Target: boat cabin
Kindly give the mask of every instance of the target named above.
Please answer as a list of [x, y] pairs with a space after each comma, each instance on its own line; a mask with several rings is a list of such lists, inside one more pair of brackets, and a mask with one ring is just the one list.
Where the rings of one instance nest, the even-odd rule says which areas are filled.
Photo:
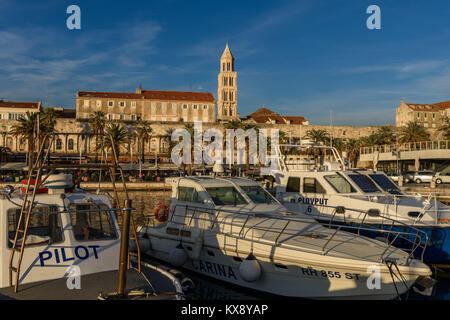
[[166, 182], [172, 185], [171, 202], [171, 213], [176, 206], [192, 206], [211, 209], [215, 208], [233, 211], [237, 210], [242, 211], [251, 210], [252, 212], [273, 210], [273, 212], [287, 211], [274, 197], [256, 182], [248, 179], [237, 178], [187, 177], [166, 178]]
[[[19, 284], [61, 278], [68, 276], [76, 266], [81, 275], [117, 269], [120, 245], [120, 231], [109, 200], [105, 195], [90, 194], [82, 192], [65, 193], [66, 186], [62, 185], [62, 189], [50, 184], [46, 186], [53, 192], [36, 194], [34, 205], [29, 222], [23, 255], [23, 259], [20, 265], [20, 277]], [[0, 197], [0, 258], [0, 288], [9, 286], [9, 264], [18, 222], [24, 197], [20, 189], [9, 192], [1, 192]], [[20, 253], [21, 240], [19, 232], [17, 244], [20, 252], [15, 252], [13, 265], [17, 266]], [[23, 218], [20, 230], [25, 230]], [[15, 282], [15, 273], [13, 273], [13, 285]]]

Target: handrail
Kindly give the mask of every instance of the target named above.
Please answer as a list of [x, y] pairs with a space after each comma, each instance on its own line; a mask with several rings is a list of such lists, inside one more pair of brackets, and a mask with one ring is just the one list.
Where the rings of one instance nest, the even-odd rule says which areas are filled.
[[430, 140], [426, 141], [422, 141], [405, 143], [389, 144], [378, 145], [367, 147], [360, 147], [360, 154], [372, 154], [376, 151], [383, 153], [389, 153], [395, 151], [405, 152], [412, 151], [418, 151], [441, 150], [445, 150], [450, 149], [450, 140]]
[[[392, 201], [392, 203], [383, 203], [386, 205], [390, 204], [394, 205], [396, 216], [398, 218], [397, 212], [398, 208], [398, 201], [402, 199], [414, 199], [418, 201], [426, 201], [420, 209], [421, 210], [419, 215], [420, 219], [417, 219], [413, 222], [415, 223], [419, 222], [422, 217], [429, 213], [435, 213], [435, 223], [437, 224], [444, 223], [439, 221], [438, 215], [445, 213], [450, 213], [450, 207], [437, 209], [437, 204], [441, 202], [437, 199], [450, 199], [450, 196], [439, 196], [435, 194], [429, 193], [427, 200], [421, 194], [419, 199], [416, 195], [400, 194], [379, 193], [379, 194], [368, 195], [364, 194], [356, 194], [352, 195], [348, 194], [335, 194], [338, 196], [347, 198], [364, 199], [368, 201], [372, 201], [374, 197], [382, 197], [387, 199], [387, 201]], [[284, 194], [289, 194], [290, 198], [295, 193], [291, 192], [276, 192], [281, 195], [281, 200], [277, 198], [280, 203], [288, 203], [290, 202], [284, 199]], [[430, 207], [426, 209], [427, 206], [430, 206], [432, 201], [434, 201], [434, 207]], [[321, 204], [320, 207], [328, 207]]]
[[[194, 214], [190, 217], [189, 224], [186, 224], [186, 219], [182, 222], [174, 221], [174, 217], [181, 217], [186, 218], [189, 210], [195, 210], [196, 213], [205, 213], [217, 215], [215, 221], [217, 221], [219, 215], [223, 213], [246, 217], [246, 219], [237, 235], [233, 234], [227, 234], [239, 238], [245, 238], [244, 231], [246, 225], [249, 219], [253, 217], [262, 218], [274, 218], [278, 221], [287, 221], [286, 225], [280, 230], [265, 228], [258, 226], [247, 227], [248, 231], [249, 229], [267, 232], [279, 232], [275, 242], [278, 246], [278, 241], [282, 234], [287, 234], [293, 236], [301, 236], [302, 234], [297, 232], [293, 233], [286, 230], [288, 224], [292, 221], [324, 226], [321, 223], [308, 217], [303, 218], [299, 215], [294, 214], [289, 217], [279, 214], [264, 213], [251, 215], [251, 212], [236, 212], [231, 210], [211, 208], [206, 208], [197, 206], [182, 204], [175, 204], [171, 215], [169, 221], [175, 224], [179, 224], [185, 226], [191, 226]], [[379, 228], [364, 226], [360, 225], [359, 227], [349, 226], [344, 227], [349, 230], [355, 229], [359, 232], [361, 230], [381, 232], [380, 233], [396, 234], [395, 239], [386, 244], [387, 246], [380, 257], [380, 260], [383, 261], [384, 255], [396, 239], [400, 238], [412, 244], [411, 250], [408, 254], [408, 259], [412, 259], [416, 250], [424, 243], [420, 260], [423, 261], [423, 257], [428, 241], [428, 237], [426, 233], [414, 227], [410, 227], [415, 233], [411, 232], [395, 231], [389, 231]], [[332, 237], [328, 240], [322, 248], [322, 254], [325, 254], [325, 249], [329, 242], [334, 238], [335, 232]], [[177, 214], [176, 207], [185, 207], [184, 214]], [[219, 223], [223, 225], [234, 225], [233, 222], [226, 222], [225, 220]], [[194, 217], [198, 221], [211, 221], [208, 219], [200, 217]], [[329, 227], [342, 228], [342, 225], [337, 224], [333, 224]], [[215, 233], [222, 233], [219, 229], [215, 229]], [[213, 223], [209, 228], [211, 229], [217, 223]], [[409, 239], [408, 237], [414, 238], [414, 240]], [[388, 221], [393, 219], [386, 218]], [[253, 241], [260, 242], [258, 239]], [[425, 243], [423, 240], [425, 237]]]

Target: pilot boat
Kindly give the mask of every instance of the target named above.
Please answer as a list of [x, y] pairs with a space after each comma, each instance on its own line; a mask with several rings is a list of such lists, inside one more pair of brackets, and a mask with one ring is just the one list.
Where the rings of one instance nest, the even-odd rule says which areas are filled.
[[395, 247], [388, 243], [327, 227], [308, 216], [291, 213], [260, 185], [252, 180], [239, 178], [197, 177], [166, 178], [166, 182], [172, 186], [170, 206], [160, 205], [156, 208], [154, 217], [138, 229], [138, 236], [146, 254], [179, 267], [232, 284], [265, 293], [283, 296], [322, 299], [392, 299], [406, 292], [417, 283], [424, 287], [429, 284], [431, 272], [428, 266], [408, 253]]
[[[418, 229], [423, 236], [421, 246], [415, 252], [416, 257], [423, 257], [425, 262], [447, 268], [450, 262], [450, 207], [442, 203], [432, 196], [425, 198], [419, 194], [413, 195], [407, 195], [399, 189], [395, 183], [383, 172], [367, 170], [355, 170], [347, 169], [335, 148], [324, 146], [302, 145], [280, 145], [277, 150], [278, 169], [273, 172], [274, 179], [276, 184], [275, 193], [277, 199], [288, 209], [294, 212], [305, 214], [326, 224], [331, 222], [342, 225], [355, 226], [363, 224], [367, 226], [373, 226], [377, 229], [393, 230], [405, 233], [403, 239], [396, 239], [393, 244], [406, 250], [413, 239], [406, 234], [415, 234]], [[367, 231], [365, 235], [383, 239], [392, 235]], [[280, 147], [297, 151], [297, 155], [282, 155]], [[330, 161], [323, 161], [321, 165], [318, 160], [323, 156], [324, 151], [329, 151]]]
[[[121, 234], [114, 212], [132, 211], [131, 207], [114, 209], [106, 195], [87, 193], [80, 190], [67, 190], [73, 186], [70, 174], [53, 174], [44, 181], [46, 192], [34, 192], [32, 199], [20, 190], [10, 186], [0, 193], [0, 228], [2, 236], [0, 240], [0, 299], [67, 300], [105, 299], [118, 297], [117, 293], [123, 292], [122, 297], [133, 298], [145, 298], [149, 296], [166, 299], [180, 298], [182, 294], [180, 282], [168, 269], [132, 259], [130, 268], [123, 267], [121, 272], [119, 259], [121, 247]], [[24, 200], [32, 207], [29, 219], [21, 218], [21, 210]], [[175, 293], [158, 295], [155, 290]], [[147, 279], [152, 279], [151, 285]]]

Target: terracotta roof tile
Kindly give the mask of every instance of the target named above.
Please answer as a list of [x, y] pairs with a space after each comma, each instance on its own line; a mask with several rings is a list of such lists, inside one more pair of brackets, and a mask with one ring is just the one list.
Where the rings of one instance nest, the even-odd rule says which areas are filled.
[[166, 91], [143, 90], [142, 93], [130, 93], [108, 92], [96, 92], [78, 91], [78, 97], [88, 97], [111, 98], [134, 99], [157, 100], [163, 100], [172, 101], [170, 100], [184, 101], [215, 102], [214, 96], [210, 93], [198, 92], [167, 91]]
[[0, 107], [5, 108], [20, 108], [35, 109], [39, 109], [41, 104], [40, 102], [16, 102], [4, 101], [0, 101]]

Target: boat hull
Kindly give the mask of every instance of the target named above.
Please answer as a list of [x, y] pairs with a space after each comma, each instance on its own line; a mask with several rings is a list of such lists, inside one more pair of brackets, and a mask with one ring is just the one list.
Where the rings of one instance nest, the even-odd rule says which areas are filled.
[[[383, 269], [380, 274], [380, 288], [369, 288], [368, 284], [373, 273], [354, 264], [340, 265], [314, 264], [308, 261], [300, 261], [296, 263], [278, 260], [257, 258], [262, 270], [260, 278], [252, 283], [242, 279], [239, 269], [240, 265], [245, 258], [245, 254], [233, 253], [222, 248], [205, 245], [197, 256], [188, 250], [196, 244], [183, 241], [182, 245], [189, 257], [183, 265], [177, 266], [208, 277], [260, 292], [282, 296], [316, 299], [393, 299], [409, 290], [414, 284], [417, 279], [418, 275], [413, 273], [402, 273], [406, 281], [393, 284], [391, 274]], [[147, 233], [151, 243], [151, 249], [145, 253], [162, 261], [171, 263], [170, 252], [181, 242], [176, 239], [163, 238], [159, 236], [153, 237]]]

